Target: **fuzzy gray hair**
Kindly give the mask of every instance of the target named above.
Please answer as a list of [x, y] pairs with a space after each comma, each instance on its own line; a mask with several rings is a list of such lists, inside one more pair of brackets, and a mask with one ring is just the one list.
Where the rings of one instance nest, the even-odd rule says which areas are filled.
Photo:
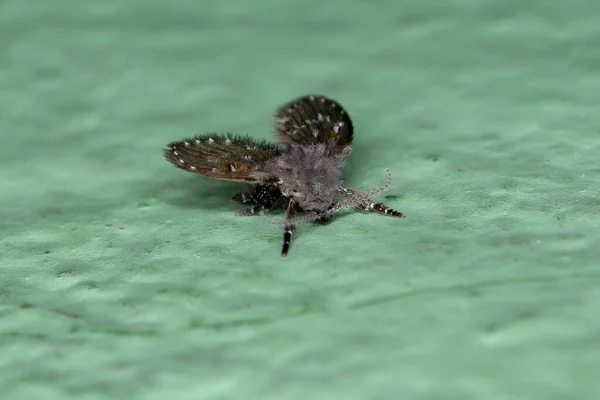
[[279, 178], [278, 185], [283, 195], [291, 197], [305, 211], [325, 209], [331, 205], [342, 190], [341, 180], [341, 169], [345, 163], [344, 158], [350, 154], [351, 150], [350, 146], [341, 147], [332, 142], [304, 145], [291, 144], [287, 151], [273, 158], [267, 162], [255, 173], [255, 177], [260, 180], [270, 176]]

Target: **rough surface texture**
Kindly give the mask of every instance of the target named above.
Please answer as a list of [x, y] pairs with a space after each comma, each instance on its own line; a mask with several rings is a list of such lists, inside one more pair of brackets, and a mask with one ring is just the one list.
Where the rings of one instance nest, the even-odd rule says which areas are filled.
[[[566, 2], [530, 1], [262, 1], [173, 2], [130, 0], [93, 2], [4, 0], [0, 5], [0, 387], [3, 399], [274, 399], [598, 399], [600, 360], [600, 216], [599, 184], [600, 124], [600, 2], [588, 0]], [[323, 93], [343, 103], [356, 123], [355, 147], [344, 173], [347, 184], [359, 188], [376, 187], [385, 179], [384, 166], [395, 173], [387, 204], [408, 214], [406, 221], [352, 212], [323, 227], [301, 227], [287, 259], [280, 259], [281, 231], [260, 219], [234, 217], [235, 206], [226, 202], [239, 186], [198, 178], [169, 166], [161, 157], [165, 143], [205, 131], [231, 131], [268, 139], [272, 134], [272, 113], [278, 105], [305, 93]]]

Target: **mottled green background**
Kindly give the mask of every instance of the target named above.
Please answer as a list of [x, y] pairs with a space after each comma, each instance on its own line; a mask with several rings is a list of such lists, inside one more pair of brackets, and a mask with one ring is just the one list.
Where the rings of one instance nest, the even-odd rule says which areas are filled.
[[[594, 0], [554, 1], [444, 0], [164, 1], [3, 0], [0, 4], [0, 387], [1, 399], [394, 399], [600, 399], [600, 184], [600, 2]], [[347, 184], [363, 189], [383, 183], [385, 166], [395, 174], [386, 202], [409, 215], [406, 221], [350, 212], [326, 227], [302, 226], [287, 260], [280, 257], [281, 230], [258, 219], [234, 217], [236, 206], [226, 202], [239, 186], [200, 178], [171, 167], [161, 157], [165, 143], [205, 131], [231, 131], [267, 139], [272, 136], [271, 115], [278, 105], [305, 93], [323, 93], [343, 103], [356, 123], [356, 142], [345, 176]]]

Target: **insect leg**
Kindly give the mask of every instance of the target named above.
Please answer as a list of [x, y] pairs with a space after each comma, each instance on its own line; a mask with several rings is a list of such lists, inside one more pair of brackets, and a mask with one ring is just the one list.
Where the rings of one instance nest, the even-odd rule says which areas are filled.
[[395, 217], [400, 218], [405, 218], [406, 216], [404, 213], [394, 210], [382, 203], [375, 203], [368, 194], [354, 190], [354, 189], [349, 188], [345, 191], [350, 197], [352, 203], [353, 203], [359, 208], [366, 212], [375, 212], [383, 215]]
[[383, 215], [395, 217], [400, 218], [405, 218], [406, 216], [404, 213], [394, 210], [382, 203], [375, 203], [371, 202], [365, 209], [365, 211], [375, 212]]
[[255, 194], [250, 192], [240, 192], [236, 194], [232, 197], [232, 201], [242, 204], [255, 204], [256, 200], [255, 199]]
[[288, 204], [287, 214], [288, 220], [289, 221], [285, 224], [283, 237], [284, 241], [281, 256], [286, 257], [288, 253], [291, 243], [291, 239], [292, 235], [296, 232], [296, 228], [295, 223], [291, 221], [295, 208], [295, 203], [291, 198]]
[[253, 193], [241, 192], [233, 196], [232, 200], [242, 204], [249, 204], [251, 207], [236, 212], [236, 215], [241, 216], [261, 215], [263, 211], [272, 209], [277, 202], [281, 197], [281, 192], [277, 187], [270, 185], [257, 185]]
[[265, 207], [261, 205], [255, 205], [248, 208], [237, 211], [235, 215], [238, 216], [244, 216], [261, 215], [262, 213], [265, 209]]

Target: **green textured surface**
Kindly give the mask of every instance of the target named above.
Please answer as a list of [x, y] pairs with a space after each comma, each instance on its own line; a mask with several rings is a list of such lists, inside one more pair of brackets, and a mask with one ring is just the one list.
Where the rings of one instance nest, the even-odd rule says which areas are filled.
[[[274, 1], [165, 2], [133, 0], [92, 2], [3, 0], [0, 4], [0, 388], [3, 399], [279, 399], [598, 399], [600, 391], [600, 245], [599, 155], [600, 149], [600, 2], [577, 0], [552, 6], [549, 1]], [[352, 187], [365, 188], [381, 184], [386, 166], [395, 174], [389, 205], [408, 214], [406, 221], [353, 212], [324, 227], [302, 227], [288, 258], [280, 259], [281, 231], [256, 219], [234, 217], [235, 206], [226, 202], [239, 186], [207, 180], [174, 169], [160, 158], [165, 143], [205, 131], [231, 131], [271, 138], [271, 114], [276, 106], [299, 95], [315, 92], [336, 98], [347, 108], [356, 124], [356, 145], [344, 178]]]

